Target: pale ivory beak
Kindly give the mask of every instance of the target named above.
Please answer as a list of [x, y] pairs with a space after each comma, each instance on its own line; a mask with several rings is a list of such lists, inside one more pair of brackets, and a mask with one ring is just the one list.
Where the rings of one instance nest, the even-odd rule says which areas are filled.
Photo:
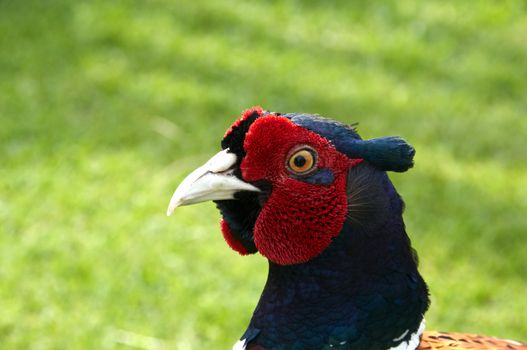
[[234, 153], [229, 153], [227, 148], [214, 156], [203, 165], [195, 170], [186, 177], [176, 189], [170, 201], [167, 211], [167, 216], [171, 216], [176, 207], [193, 204], [209, 200], [219, 200], [234, 199], [234, 193], [241, 191], [252, 191], [259, 192], [260, 190], [256, 187], [239, 179], [233, 175], [233, 168], [237, 161], [237, 157]]

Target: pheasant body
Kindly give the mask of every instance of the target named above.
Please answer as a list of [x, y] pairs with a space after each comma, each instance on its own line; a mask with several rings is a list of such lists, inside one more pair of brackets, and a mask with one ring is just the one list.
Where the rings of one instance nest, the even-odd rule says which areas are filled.
[[235, 346], [235, 350], [309, 350], [332, 349], [388, 350], [443, 349], [527, 349], [523, 344], [494, 338], [452, 333], [424, 332], [424, 315], [429, 305], [428, 289], [418, 270], [417, 254], [412, 248], [402, 217], [404, 204], [385, 171], [403, 172], [413, 166], [414, 149], [402, 139], [393, 136], [363, 141], [353, 128], [337, 122], [308, 114], [284, 114], [268, 112], [256, 107], [246, 111], [229, 129], [222, 140], [223, 151], [188, 176], [173, 194], [168, 213], [178, 206], [214, 199], [222, 216], [221, 229], [226, 241], [234, 250], [243, 255], [259, 252], [269, 260], [268, 279], [247, 330]]

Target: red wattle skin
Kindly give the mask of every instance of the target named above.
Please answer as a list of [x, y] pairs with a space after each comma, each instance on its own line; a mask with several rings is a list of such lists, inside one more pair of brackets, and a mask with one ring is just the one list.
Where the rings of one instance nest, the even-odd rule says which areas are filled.
[[[266, 180], [272, 183], [272, 193], [262, 208], [254, 227], [254, 241], [259, 252], [273, 262], [284, 265], [303, 263], [319, 255], [340, 232], [347, 215], [346, 179], [349, 168], [358, 163], [335, 149], [328, 140], [313, 132], [298, 126], [286, 118], [268, 114], [259, 118], [252, 124], [245, 138], [244, 147], [247, 154], [241, 164], [242, 179], [249, 182]], [[316, 168], [329, 168], [334, 174], [334, 181], [327, 185], [314, 184], [294, 179], [286, 165], [287, 160], [291, 153], [304, 145], [312, 147], [318, 154]]]
[[227, 222], [223, 219], [220, 220], [220, 225], [221, 231], [225, 240], [230, 247], [241, 255], [247, 255], [249, 254], [247, 250], [240, 241], [237, 240], [234, 236]]
[[241, 117], [234, 122], [224, 134], [224, 138], [229, 134], [230, 134], [233, 128], [238, 126], [245, 120], [255, 112], [259, 115], [263, 114], [264, 111], [262, 107], [258, 106], [255, 106], [248, 109], [243, 112]]

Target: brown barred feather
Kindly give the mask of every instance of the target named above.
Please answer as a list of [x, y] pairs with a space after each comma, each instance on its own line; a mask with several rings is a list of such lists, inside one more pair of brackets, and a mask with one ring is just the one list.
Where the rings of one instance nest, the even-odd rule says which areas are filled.
[[[527, 350], [527, 345], [516, 341], [501, 339], [493, 337], [473, 334], [443, 332], [431, 331], [425, 331], [421, 338], [421, 341], [417, 350], [433, 350], [437, 349], [446, 350], [450, 349], [463, 350]], [[255, 345], [257, 346], [249, 346], [248, 350], [267, 350], [261, 346]]]
[[501, 339], [493, 337], [470, 334], [428, 331], [423, 334], [418, 350], [428, 350], [441, 349], [445, 350], [449, 349], [468, 350], [475, 350], [479, 349], [492, 350], [527, 350], [527, 344], [523, 344], [515, 341]]

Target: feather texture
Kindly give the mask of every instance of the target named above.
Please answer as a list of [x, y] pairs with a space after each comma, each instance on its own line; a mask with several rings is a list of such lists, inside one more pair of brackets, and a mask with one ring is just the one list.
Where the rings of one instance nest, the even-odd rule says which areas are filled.
[[501, 339], [493, 337], [472, 334], [454, 333], [428, 331], [423, 334], [418, 350], [430, 350], [441, 349], [445, 350], [449, 349], [466, 350], [476, 350], [480, 349], [491, 350], [503, 350], [507, 349], [512, 350], [527, 350], [527, 345], [514, 341]]

